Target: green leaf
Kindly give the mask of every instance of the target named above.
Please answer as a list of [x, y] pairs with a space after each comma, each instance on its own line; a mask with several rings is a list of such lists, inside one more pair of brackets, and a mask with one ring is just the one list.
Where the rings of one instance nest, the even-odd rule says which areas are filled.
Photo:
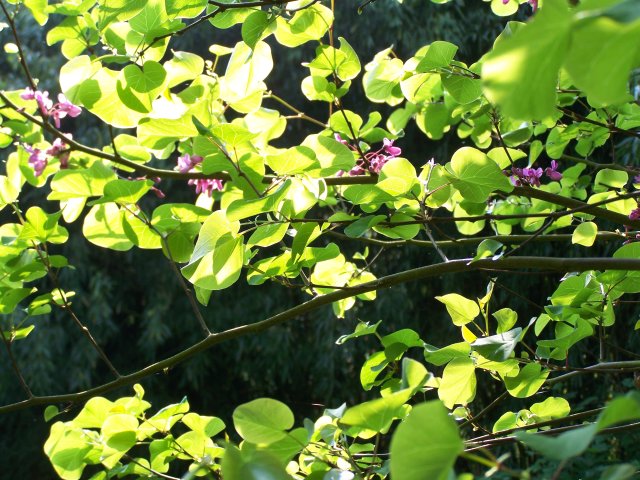
[[291, 476], [286, 471], [279, 459], [266, 451], [244, 449], [241, 451], [233, 445], [229, 445], [225, 450], [221, 464], [222, 470], [222, 474], [225, 480], [291, 480]]
[[284, 403], [268, 398], [260, 398], [244, 404], [236, 408], [233, 413], [233, 421], [236, 429], [243, 439], [249, 442], [257, 444], [271, 444], [285, 437], [286, 431], [292, 428], [294, 423], [294, 417], [292, 412]]
[[153, 184], [153, 180], [129, 180], [117, 179], [105, 184], [103, 198], [94, 203], [101, 203], [112, 202], [125, 205], [136, 204], [149, 190]]
[[283, 239], [289, 227], [288, 221], [283, 223], [278, 223], [263, 225], [259, 226], [251, 235], [247, 242], [248, 247], [254, 246], [267, 247], [279, 242]]
[[115, 203], [107, 203], [94, 206], [85, 217], [82, 230], [85, 237], [88, 241], [98, 246], [119, 251], [128, 251], [133, 245], [125, 233], [122, 223], [123, 214]]
[[383, 191], [393, 196], [398, 197], [409, 193], [413, 187], [417, 182], [417, 174], [415, 168], [409, 161], [403, 158], [397, 157], [389, 160], [382, 168], [379, 175], [377, 186]]
[[191, 411], [182, 418], [182, 423], [183, 423], [192, 430], [200, 433], [207, 437], [212, 437], [223, 431], [225, 427], [224, 421], [216, 417], [206, 416], [202, 416]]
[[315, 167], [319, 166], [314, 150], [311, 148], [303, 146], [296, 146], [286, 150], [281, 153], [266, 156], [266, 163], [277, 175], [291, 175], [304, 172]]
[[457, 405], [466, 405], [475, 398], [477, 382], [475, 372], [475, 366], [472, 359], [467, 357], [459, 357], [451, 360], [444, 369], [438, 391], [438, 395], [446, 407], [450, 409]]
[[448, 479], [457, 457], [465, 449], [456, 425], [453, 419], [439, 401], [432, 401], [415, 406], [407, 417], [398, 427], [392, 438], [390, 447], [391, 461], [390, 465], [392, 478], [396, 480], [422, 480], [426, 479], [439, 480]]
[[383, 322], [381, 321], [374, 324], [370, 324], [367, 322], [362, 322], [360, 321], [357, 325], [353, 333], [341, 336], [336, 340], [336, 344], [341, 345], [347, 341], [351, 339], [373, 334], [377, 331], [378, 326]]
[[451, 181], [454, 187], [459, 190], [464, 199], [474, 203], [482, 203], [486, 201], [490, 194], [494, 191], [499, 190], [507, 193], [513, 191], [513, 186], [495, 162], [482, 152], [472, 147], [463, 147], [455, 152], [450, 163]]
[[455, 343], [439, 349], [428, 344], [425, 344], [425, 350], [424, 352], [425, 360], [433, 365], [440, 366], [445, 364], [456, 358], [468, 358], [471, 351], [470, 345], [466, 342], [462, 342], [458, 343]]
[[570, 412], [570, 406], [567, 400], [561, 397], [550, 397], [541, 402], [533, 404], [530, 409], [532, 413], [539, 417], [540, 421], [566, 417]]
[[626, 423], [640, 419], [640, 395], [636, 392], [631, 392], [624, 396], [617, 397], [608, 403], [605, 409], [600, 415], [597, 422], [598, 432], [615, 424]]
[[484, 92], [490, 102], [498, 104], [505, 115], [523, 120], [535, 119], [540, 120], [554, 114], [556, 106], [556, 91], [559, 70], [565, 58], [570, 43], [571, 15], [564, 0], [546, 0], [544, 7], [536, 14], [531, 22], [520, 28], [511, 36], [496, 44], [493, 50], [486, 56], [482, 66], [482, 78], [484, 86]]
[[242, 39], [249, 47], [253, 49], [258, 41], [262, 39], [264, 33], [267, 29], [275, 20], [265, 11], [258, 10], [253, 12], [246, 18], [242, 24], [241, 31]]
[[504, 308], [492, 313], [493, 317], [497, 320], [498, 324], [497, 333], [503, 333], [509, 330], [514, 326], [517, 321], [518, 315], [515, 311], [509, 308]]
[[583, 222], [576, 227], [572, 235], [572, 243], [582, 245], [588, 247], [592, 246], [594, 243], [597, 235], [598, 229], [597, 225], [593, 222]]
[[136, 442], [136, 431], [138, 427], [138, 421], [135, 416], [128, 414], [114, 414], [107, 417], [101, 427], [101, 433], [106, 443], [109, 447], [122, 453], [128, 451]]
[[214, 125], [211, 129], [211, 133], [218, 139], [222, 141], [223, 145], [228, 148], [232, 149], [250, 141], [257, 137], [258, 135], [239, 125], [227, 123]]
[[136, 65], [128, 65], [122, 70], [118, 79], [117, 90], [119, 97], [126, 106], [132, 110], [143, 113], [147, 113], [151, 112], [153, 102], [164, 87], [166, 82], [167, 74], [163, 66], [159, 63], [148, 59], [141, 68]]
[[60, 170], [53, 178], [51, 182], [51, 192], [46, 199], [51, 200], [66, 200], [74, 198], [83, 197], [101, 196], [104, 190], [104, 186], [111, 181], [117, 178], [113, 170], [106, 166], [101, 162], [94, 162], [89, 169]]
[[262, 213], [266, 213], [275, 211], [286, 196], [292, 183], [288, 179], [274, 192], [267, 196], [259, 198], [246, 200], [242, 199], [232, 202], [227, 209], [227, 217], [229, 221], [235, 221], [254, 216]]
[[[209, 290], [221, 290], [227, 288], [233, 284], [239, 279], [244, 261], [244, 248], [242, 236], [236, 237], [230, 233], [226, 233], [219, 237], [212, 249], [201, 257], [191, 261], [188, 265], [182, 268], [183, 275], [192, 283], [198, 287]], [[196, 251], [194, 251], [194, 258], [196, 255]]]
[[444, 304], [445, 304], [447, 311], [451, 317], [455, 326], [462, 326], [474, 320], [479, 315], [480, 311], [478, 304], [474, 301], [466, 298], [458, 294], [453, 293], [441, 296], [437, 296], [434, 298]]
[[596, 424], [591, 424], [571, 431], [562, 433], [556, 437], [552, 437], [547, 435], [526, 433], [522, 431], [516, 433], [515, 435], [518, 441], [535, 450], [551, 460], [565, 460], [582, 454], [588, 447], [596, 433]]
[[482, 85], [480, 80], [466, 76], [458, 75], [446, 75], [442, 74], [442, 83], [445, 88], [458, 103], [463, 104], [468, 104], [474, 101], [480, 97], [482, 93]]
[[614, 189], [619, 189], [624, 187], [628, 181], [629, 177], [628, 173], [624, 171], [609, 169], [603, 169], [598, 172], [594, 180], [594, 187], [602, 187]]
[[634, 464], [625, 463], [625, 464], [612, 465], [604, 469], [600, 478], [600, 480], [626, 480], [632, 478], [636, 473], [637, 470]]
[[498, 250], [500, 250], [504, 245], [500, 242], [496, 240], [490, 239], [484, 239], [478, 246], [476, 254], [473, 259], [473, 261], [494, 256]]
[[401, 390], [401, 391], [388, 395], [384, 397], [359, 404], [347, 409], [340, 420], [340, 424], [361, 428], [369, 432], [361, 432], [362, 438], [369, 438], [376, 433], [387, 433], [391, 425], [394, 420], [402, 417], [405, 411], [404, 406], [411, 394], [411, 390]]
[[340, 44], [340, 51], [344, 53], [344, 59], [337, 67], [336, 73], [340, 80], [345, 81], [353, 79], [360, 73], [361, 69], [360, 61], [355, 51], [347, 41], [342, 37], [338, 37]]
[[346, 227], [344, 231], [345, 235], [346, 235], [352, 238], [358, 238], [362, 236], [372, 228], [379, 223], [385, 220], [387, 218], [383, 215], [376, 215], [374, 216], [364, 216], [360, 218]]
[[50, 406], [47, 406], [44, 412], [44, 418], [45, 422], [47, 422], [59, 414], [59, 410], [57, 406], [53, 405], [48, 405]]
[[448, 67], [455, 55], [458, 49], [457, 45], [444, 41], [436, 41], [431, 43], [425, 54], [416, 67], [416, 71], [420, 73], [437, 68]]
[[88, 443], [89, 439], [81, 429], [71, 428], [68, 425], [61, 422], [57, 422], [52, 425], [50, 434], [44, 446], [44, 450], [56, 472], [60, 477], [66, 480], [75, 480], [80, 479], [83, 471], [87, 464], [86, 457], [94, 448]]
[[523, 329], [519, 327], [512, 330], [492, 336], [479, 338], [472, 343], [471, 347], [481, 355], [486, 358], [493, 361], [500, 362], [504, 361], [510, 357], [514, 350], [520, 338]]
[[276, 40], [283, 45], [289, 47], [295, 47], [303, 44], [309, 41], [321, 39], [325, 34], [333, 22], [333, 13], [330, 9], [323, 5], [317, 3], [295, 13], [292, 18], [288, 21], [281, 17], [277, 18], [277, 28], [275, 32]]
[[522, 368], [516, 376], [507, 376], [503, 378], [504, 382], [509, 394], [517, 398], [526, 398], [536, 393], [542, 386], [546, 380], [549, 374], [549, 370], [543, 370], [539, 363], [529, 363]]
[[575, 22], [572, 32], [572, 40], [565, 67], [575, 85], [586, 92], [590, 104], [598, 107], [632, 100], [628, 87], [629, 74], [638, 64], [637, 49], [640, 44], [638, 37], [640, 33], [640, 21], [629, 22], [625, 20], [617, 21], [607, 16], [605, 12], [599, 19], [590, 15], [594, 10], [579, 12], [578, 16], [587, 17]]

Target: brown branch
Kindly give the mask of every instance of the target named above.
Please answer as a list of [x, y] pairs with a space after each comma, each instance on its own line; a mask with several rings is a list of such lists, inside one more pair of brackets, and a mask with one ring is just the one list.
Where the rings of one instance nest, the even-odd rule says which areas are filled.
[[355, 286], [347, 291], [342, 290], [319, 296], [264, 320], [230, 329], [219, 333], [213, 333], [206, 338], [174, 355], [115, 380], [81, 392], [57, 395], [39, 396], [0, 407], [0, 414], [40, 405], [56, 403], [77, 403], [87, 399], [139, 381], [144, 378], [177, 365], [197, 354], [223, 342], [260, 332], [292, 320], [333, 302], [372, 291], [385, 289], [397, 285], [430, 277], [457, 273], [498, 269], [510, 270], [533, 269], [560, 272], [577, 272], [593, 270], [621, 270], [640, 271], [640, 259], [618, 258], [564, 258], [528, 257], [522, 256], [495, 260], [484, 259], [473, 262], [470, 258], [454, 260], [444, 263], [425, 266], [397, 273]]

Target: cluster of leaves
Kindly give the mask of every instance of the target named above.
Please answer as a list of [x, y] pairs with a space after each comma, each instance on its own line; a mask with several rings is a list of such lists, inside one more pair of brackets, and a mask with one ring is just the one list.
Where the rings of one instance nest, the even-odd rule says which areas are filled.
[[[616, 162], [615, 149], [609, 164], [592, 160], [608, 142], [640, 138], [640, 110], [629, 80], [640, 59], [634, 46], [640, 36], [640, 9], [633, 0], [586, 0], [573, 7], [563, 0], [491, 2], [494, 12], [507, 16], [519, 9], [541, 8], [528, 23], [509, 22], [489, 53], [471, 66], [456, 59], [457, 45], [435, 40], [404, 61], [389, 47], [364, 64], [347, 39], [333, 35], [334, 8], [318, 0], [241, 2], [208, 0], [0, 2], [15, 42], [5, 51], [22, 66], [26, 89], [0, 92], [0, 148], [6, 148], [6, 175], [0, 176], [0, 207], [12, 210], [12, 220], [1, 225], [0, 334], [26, 400], [0, 408], [0, 413], [36, 405], [90, 400], [74, 420], [54, 423], [44, 450], [62, 479], [79, 479], [87, 466], [100, 465], [92, 478], [168, 476], [173, 470], [228, 480], [258, 478], [449, 478], [459, 456], [478, 467], [524, 478], [528, 476], [492, 452], [502, 443], [517, 442], [563, 465], [585, 451], [596, 434], [637, 427], [640, 403], [635, 395], [618, 398], [596, 410], [573, 413], [569, 401], [558, 394], [536, 402], [525, 400], [518, 411], [503, 411], [488, 429], [481, 424], [487, 411], [474, 403], [479, 386], [490, 385], [503, 392], [490, 406], [506, 398], [527, 399], [579, 374], [620, 374], [640, 370], [639, 360], [620, 359], [605, 346], [623, 296], [640, 293], [640, 246], [635, 242], [640, 220], [640, 167]], [[535, 318], [523, 323], [513, 308], [494, 309], [493, 292], [502, 285], [492, 278], [482, 299], [453, 292], [439, 296], [462, 340], [439, 348], [407, 328], [381, 336], [377, 324], [362, 323], [339, 343], [369, 334], [378, 337], [381, 347], [361, 366], [360, 381], [365, 391], [380, 389], [376, 399], [333, 410], [295, 430], [292, 410], [276, 400], [260, 399], [237, 407], [232, 420], [242, 443], [212, 439], [226, 428], [220, 419], [194, 414], [185, 401], [148, 416], [142, 390], [114, 402], [94, 396], [159, 372], [221, 342], [265, 330], [328, 304], [342, 318], [360, 301], [375, 301], [377, 290], [410, 281], [456, 272], [519, 271], [525, 269], [548, 270], [564, 274]], [[95, 247], [117, 251], [155, 250], [169, 262], [191, 304], [194, 328], [202, 330], [202, 339], [188, 349], [124, 376], [73, 309], [73, 291], [65, 291], [58, 275], [71, 264], [54, 250], [70, 238], [64, 223], [81, 222], [82, 236]], [[52, 396], [34, 395], [12, 351], [15, 342], [26, 342], [39, 317], [55, 308], [67, 313], [115, 379], [84, 392]], [[311, 300], [260, 321], [212, 334], [200, 311], [214, 292], [231, 287], [243, 277], [254, 287], [271, 281], [306, 293]], [[50, 45], [59, 44], [67, 61], [59, 72], [60, 102], [53, 106], [32, 75], [14, 17], [25, 7], [42, 26], [56, 19], [46, 38]], [[271, 41], [291, 49], [313, 42], [317, 47], [304, 64], [300, 100], [326, 104], [327, 118], [314, 118], [271, 91], [266, 82], [273, 67]], [[405, 159], [398, 146], [411, 121], [432, 141], [454, 132], [466, 143], [445, 162]], [[527, 257], [517, 254], [532, 240], [591, 247], [598, 240], [625, 240], [610, 258]], [[378, 277], [375, 264], [389, 246], [417, 245], [434, 250], [442, 262]], [[196, 28], [228, 29], [239, 25], [240, 40], [234, 46], [210, 45], [211, 58], [169, 48], [172, 39]], [[104, 145], [85, 145], [63, 131], [66, 116], [93, 115], [109, 128], [111, 139]], [[194, 203], [174, 203], [161, 190], [165, 178], [197, 187]], [[384, 108], [364, 116], [345, 106], [357, 80], [369, 101]], [[298, 144], [287, 145], [286, 128], [293, 121], [307, 122], [317, 130]], [[570, 353], [579, 346], [599, 349], [595, 363], [570, 364]], [[464, 241], [478, 246], [473, 257], [449, 258], [443, 249]], [[343, 239], [381, 248], [378, 254], [340, 249]], [[26, 199], [29, 188], [46, 189], [48, 203], [31, 207]], [[603, 478], [630, 478], [636, 467], [623, 464], [608, 470]], [[486, 429], [486, 435], [469, 439], [466, 427]], [[550, 427], [561, 436], [525, 433]], [[597, 421], [581, 427], [574, 422], [597, 415]], [[48, 408], [47, 419], [58, 414], [57, 406]]]

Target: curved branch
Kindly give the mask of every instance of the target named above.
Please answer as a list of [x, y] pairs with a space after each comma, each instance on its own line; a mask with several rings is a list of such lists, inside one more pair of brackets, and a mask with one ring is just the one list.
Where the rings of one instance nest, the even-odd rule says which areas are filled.
[[219, 333], [214, 333], [197, 343], [177, 354], [155, 363], [133, 373], [91, 389], [76, 393], [44, 396], [38, 396], [19, 402], [0, 407], [0, 414], [35, 406], [56, 403], [76, 403], [138, 381], [146, 377], [173, 367], [197, 354], [223, 342], [266, 330], [270, 328], [295, 319], [300, 316], [336, 301], [376, 290], [380, 290], [404, 283], [441, 275], [465, 272], [501, 269], [502, 270], [539, 269], [562, 272], [600, 270], [625, 270], [640, 271], [640, 259], [616, 258], [556, 258], [523, 256], [521, 257], [509, 257], [496, 260], [484, 259], [473, 262], [470, 258], [454, 260], [448, 262], [425, 266], [397, 273], [355, 286], [347, 290], [339, 290], [310, 300], [264, 320], [230, 329]]

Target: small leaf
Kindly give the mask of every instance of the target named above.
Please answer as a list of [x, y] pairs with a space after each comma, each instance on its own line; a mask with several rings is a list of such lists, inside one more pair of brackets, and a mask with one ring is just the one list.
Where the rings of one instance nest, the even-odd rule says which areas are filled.
[[50, 406], [47, 406], [44, 412], [44, 416], [45, 422], [47, 422], [59, 414], [59, 410], [57, 406], [53, 405], [48, 405]]
[[474, 320], [479, 315], [480, 311], [478, 304], [474, 301], [466, 298], [458, 294], [453, 293], [441, 296], [437, 296], [434, 298], [444, 304], [445, 304], [447, 310], [455, 326], [462, 326]]
[[597, 225], [593, 222], [584, 222], [577, 226], [572, 235], [572, 243], [582, 245], [588, 247], [592, 246], [594, 243], [597, 235], [598, 229]]
[[494, 257], [497, 251], [504, 246], [501, 242], [491, 239], [484, 239], [478, 246], [476, 254], [473, 259], [471, 263], [481, 259], [490, 257]]
[[509, 358], [514, 350], [518, 342], [523, 329], [519, 327], [510, 331], [487, 337], [479, 338], [471, 344], [472, 348], [484, 357], [492, 361], [501, 362]]

